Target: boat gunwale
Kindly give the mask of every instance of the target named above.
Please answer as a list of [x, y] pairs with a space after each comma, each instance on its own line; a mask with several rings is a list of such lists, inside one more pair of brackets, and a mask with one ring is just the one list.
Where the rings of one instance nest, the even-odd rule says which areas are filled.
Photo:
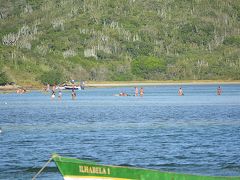
[[[179, 173], [175, 172], [163, 171], [155, 169], [150, 169], [138, 167], [126, 166], [110, 165], [100, 164], [93, 161], [83, 160], [77, 158], [67, 157], [60, 156], [55, 154], [53, 158], [54, 160], [55, 161], [64, 162], [72, 164], [75, 164], [82, 163], [97, 166], [103, 166], [113, 168], [124, 168], [136, 170], [141, 170], [154, 172], [158, 173], [162, 173], [172, 175], [177, 175], [175, 176], [181, 175], [179, 176], [197, 177], [212, 178], [216, 178], [222, 179], [226, 178], [227, 179], [234, 179], [234, 180], [239, 178], [239, 180], [240, 180], [240, 176], [215, 176], [203, 175], [195, 174]], [[59, 165], [58, 167], [61, 172]], [[73, 160], [74, 162], [70, 161]]]

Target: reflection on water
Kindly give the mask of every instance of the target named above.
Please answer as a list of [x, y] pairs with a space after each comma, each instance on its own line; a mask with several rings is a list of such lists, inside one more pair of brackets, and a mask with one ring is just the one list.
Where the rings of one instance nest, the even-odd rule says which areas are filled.
[[[3, 131], [0, 135], [1, 150], [0, 169], [0, 179], [31, 179], [54, 152], [62, 155], [97, 161], [104, 164], [125, 165], [187, 173], [211, 175], [240, 175], [240, 85], [223, 85], [223, 96], [216, 96], [216, 87], [211, 85], [193, 86], [183, 86], [185, 96], [177, 96], [178, 86], [153, 86], [144, 88], [144, 97], [117, 97], [113, 95], [123, 91], [129, 94], [134, 94], [134, 87], [88, 89], [77, 93], [76, 101], [71, 101], [71, 92], [63, 92], [63, 101], [50, 101], [50, 94], [45, 94], [37, 91], [22, 95], [14, 94], [0, 94], [0, 125]], [[38, 179], [62, 179], [54, 163], [51, 163]]]

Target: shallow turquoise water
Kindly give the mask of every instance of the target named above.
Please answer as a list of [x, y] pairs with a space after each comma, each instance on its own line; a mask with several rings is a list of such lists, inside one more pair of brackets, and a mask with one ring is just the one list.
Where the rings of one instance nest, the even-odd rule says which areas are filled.
[[[69, 91], [64, 91], [62, 101], [50, 101], [50, 95], [35, 91], [27, 94], [19, 95], [14, 93], [8, 94], [0, 94], [0, 125], [3, 131], [0, 135], [0, 179], [31, 179], [50, 157], [53, 152], [65, 156], [74, 157], [96, 161], [103, 164], [126, 165], [177, 172], [196, 174], [229, 176], [236, 175], [240, 176], [240, 85], [223, 85], [223, 96], [216, 96], [216, 85], [187, 85], [182, 87], [186, 95], [182, 97], [177, 96], [178, 86], [154, 86], [144, 87], [145, 93], [144, 97], [118, 97], [112, 95], [124, 91], [130, 94], [134, 93], [134, 87], [86, 89], [87, 90], [77, 92], [77, 100], [72, 102]], [[52, 162], [37, 179], [61, 179], [61, 175]]]

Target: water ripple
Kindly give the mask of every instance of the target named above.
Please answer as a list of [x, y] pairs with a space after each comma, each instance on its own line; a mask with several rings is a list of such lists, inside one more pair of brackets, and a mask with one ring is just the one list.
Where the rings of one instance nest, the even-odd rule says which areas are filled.
[[[223, 96], [217, 96], [212, 93], [214, 86], [185, 86], [186, 96], [180, 98], [176, 94], [177, 86], [167, 86], [145, 87], [145, 97], [116, 97], [111, 95], [118, 93], [119, 88], [94, 89], [78, 92], [77, 100], [72, 102], [70, 92], [64, 92], [62, 101], [50, 101], [50, 94], [43, 94], [39, 92], [33, 92], [22, 96], [14, 94], [0, 94], [0, 125], [3, 131], [0, 135], [1, 154], [0, 165], [0, 179], [31, 179], [53, 153], [58, 153], [64, 156], [74, 157], [106, 164], [140, 167], [168, 171], [197, 174], [231, 176], [236, 175], [240, 176], [239, 154], [240, 150], [240, 100], [240, 85], [225, 85]], [[52, 162], [39, 179], [61, 179], [60, 174]], [[132, 93], [133, 88], [126, 87], [126, 92]]]

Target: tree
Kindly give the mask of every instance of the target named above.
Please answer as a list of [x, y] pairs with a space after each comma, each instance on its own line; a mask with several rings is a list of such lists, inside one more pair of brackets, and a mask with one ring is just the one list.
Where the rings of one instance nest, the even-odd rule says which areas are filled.
[[6, 74], [5, 72], [0, 72], [0, 85], [5, 85], [9, 83], [9, 79]]

